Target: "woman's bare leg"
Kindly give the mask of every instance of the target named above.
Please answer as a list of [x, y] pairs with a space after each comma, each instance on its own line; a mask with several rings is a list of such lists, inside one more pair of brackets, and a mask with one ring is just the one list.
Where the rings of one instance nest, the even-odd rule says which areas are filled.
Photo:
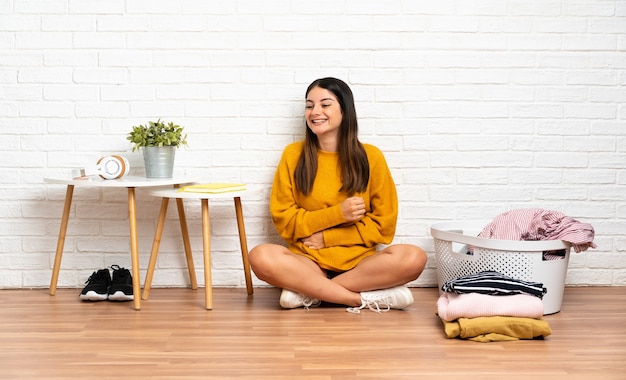
[[418, 278], [424, 269], [427, 261], [427, 255], [422, 249], [414, 245], [406, 244], [390, 245], [379, 252], [362, 260], [356, 267], [335, 277], [332, 281], [336, 282], [344, 288], [356, 292], [384, 289], [405, 284]]
[[361, 306], [360, 294], [356, 291], [352, 291], [347, 289], [339, 283], [328, 279], [325, 272], [313, 261], [303, 256], [294, 254], [284, 246], [273, 244], [262, 244], [252, 249], [249, 254], [249, 258], [251, 267], [258, 278], [274, 286], [291, 290], [323, 301], [350, 306]]

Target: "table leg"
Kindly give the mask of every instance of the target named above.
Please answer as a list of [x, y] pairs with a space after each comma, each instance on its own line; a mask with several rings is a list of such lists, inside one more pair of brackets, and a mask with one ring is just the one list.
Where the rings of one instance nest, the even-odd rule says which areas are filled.
[[150, 294], [151, 284], [155, 267], [157, 260], [162, 234], [169, 202], [169, 198], [162, 198], [161, 206], [154, 238], [150, 257], [146, 275], [142, 297], [143, 300], [147, 300]]
[[130, 236], [132, 271], [133, 294], [134, 310], [141, 310], [141, 297], [140, 278], [139, 260], [138, 237], [136, 214], [136, 206], [135, 187], [128, 187], [128, 208], [129, 214]]
[[244, 273], [245, 277], [247, 292], [248, 296], [253, 294], [253, 288], [249, 262], [248, 257], [247, 236], [246, 238], [245, 228], [242, 209], [241, 201], [240, 197], [234, 197], [235, 208], [237, 219], [240, 243], [242, 256]]
[[49, 291], [49, 295], [55, 295], [63, 252], [70, 211], [73, 195], [74, 185], [67, 185], [64, 207], [58, 238], [56, 251], [52, 274]]
[[206, 309], [212, 309], [213, 305], [212, 288], [212, 272], [210, 252], [210, 227], [209, 210], [208, 199], [201, 199], [202, 213], [203, 244], [204, 266], [205, 288], [205, 305]]
[[190, 281], [192, 290], [198, 288], [197, 282], [191, 247], [185, 213], [184, 208], [183, 199], [177, 198], [176, 200], [181, 230], [185, 252]]

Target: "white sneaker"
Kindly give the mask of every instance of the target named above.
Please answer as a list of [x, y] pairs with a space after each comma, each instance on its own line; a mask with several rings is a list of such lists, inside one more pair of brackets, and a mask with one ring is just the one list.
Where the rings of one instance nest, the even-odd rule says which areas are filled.
[[306, 310], [310, 307], [316, 307], [320, 305], [321, 301], [311, 297], [298, 293], [292, 291], [287, 289], [283, 289], [281, 295], [280, 300], [280, 304], [282, 308], [289, 309], [304, 307]]
[[361, 292], [362, 305], [359, 307], [353, 307], [347, 308], [348, 312], [359, 314], [360, 310], [366, 307], [375, 312], [379, 313], [388, 311], [391, 309], [403, 309], [411, 305], [414, 301], [412, 293], [408, 287], [404, 286], [395, 286], [397, 287], [372, 291]]

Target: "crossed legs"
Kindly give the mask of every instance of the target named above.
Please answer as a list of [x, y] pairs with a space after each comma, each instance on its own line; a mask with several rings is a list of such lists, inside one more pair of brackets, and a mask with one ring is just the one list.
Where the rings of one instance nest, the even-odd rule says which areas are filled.
[[313, 261], [303, 256], [294, 254], [285, 247], [277, 244], [262, 244], [251, 250], [249, 254], [250, 265], [258, 278], [274, 286], [288, 289], [327, 302], [349, 306], [358, 306], [362, 304], [360, 292], [388, 288], [405, 284], [418, 278], [426, 265], [427, 257], [424, 251], [417, 246], [406, 244], [391, 245], [371, 256], [364, 259], [354, 268], [331, 279], [327, 277], [325, 272]]

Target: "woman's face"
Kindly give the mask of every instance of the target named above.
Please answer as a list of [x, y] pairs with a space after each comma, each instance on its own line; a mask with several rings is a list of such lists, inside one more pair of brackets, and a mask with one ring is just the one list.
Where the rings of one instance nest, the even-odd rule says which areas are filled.
[[319, 87], [313, 87], [307, 95], [306, 102], [305, 119], [310, 130], [320, 138], [324, 137], [337, 136], [342, 120], [342, 112], [339, 102], [332, 92]]

